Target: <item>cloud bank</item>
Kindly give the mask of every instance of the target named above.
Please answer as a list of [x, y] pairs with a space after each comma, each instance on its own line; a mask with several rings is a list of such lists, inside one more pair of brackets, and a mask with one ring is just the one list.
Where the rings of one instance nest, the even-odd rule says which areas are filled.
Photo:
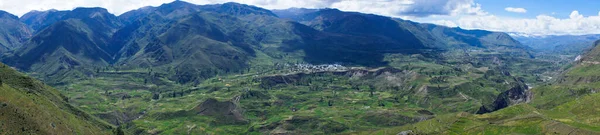
[[432, 21], [432, 23], [454, 27], [458, 26], [462, 28], [473, 29], [483, 29], [495, 31], [510, 32], [521, 33], [529, 35], [535, 35], [539, 36], [544, 35], [575, 35], [596, 34], [600, 33], [600, 14], [586, 17], [582, 15], [577, 11], [572, 11], [569, 18], [563, 19], [558, 18], [546, 15], [538, 15], [536, 18], [528, 19], [501, 17], [493, 15], [471, 16], [462, 16], [455, 20], [440, 20]]

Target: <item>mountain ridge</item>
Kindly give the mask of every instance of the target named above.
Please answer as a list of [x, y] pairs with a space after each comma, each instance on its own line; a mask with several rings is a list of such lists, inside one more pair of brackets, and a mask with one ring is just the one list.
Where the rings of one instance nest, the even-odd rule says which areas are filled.
[[[465, 49], [486, 49], [507, 50], [509, 54], [528, 56], [528, 50], [509, 36], [500, 33], [477, 30], [463, 30], [459, 28], [451, 28], [429, 24], [422, 24], [383, 16], [353, 12], [346, 12], [335, 9], [323, 9], [319, 10], [307, 9], [296, 17], [284, 15], [293, 18], [303, 18], [303, 20], [285, 20], [290, 18], [281, 18], [276, 14], [287, 10], [279, 10], [275, 12], [254, 6], [230, 2], [221, 4], [205, 5], [197, 5], [182, 1], [177, 1], [170, 3], [166, 3], [156, 7], [145, 7], [124, 13], [117, 17], [102, 8], [78, 8], [68, 11], [54, 11], [32, 12], [25, 15], [21, 18], [32, 27], [42, 30], [46, 24], [68, 19], [78, 19], [88, 26], [76, 26], [88, 29], [93, 33], [88, 33], [90, 44], [94, 44], [101, 49], [92, 52], [105, 52], [109, 56], [102, 56], [102, 61], [89, 56], [83, 58], [90, 59], [82, 61], [96, 61], [104, 64], [94, 64], [97, 68], [116, 64], [136, 67], [142, 62], [145, 68], [149, 68], [146, 58], [140, 58], [138, 64], [125, 64], [132, 56], [141, 57], [147, 57], [151, 55], [144, 55], [148, 50], [143, 50], [148, 44], [159, 40], [165, 30], [170, 29], [170, 25], [202, 12], [213, 12], [218, 14], [204, 14], [213, 17], [225, 17], [224, 20], [211, 20], [217, 27], [221, 22], [230, 25], [212, 28], [214, 33], [200, 35], [219, 42], [232, 42], [234, 46], [250, 54], [257, 50], [263, 49], [263, 45], [274, 43], [279, 45], [273, 49], [287, 53], [302, 51], [304, 56], [296, 56], [310, 63], [321, 64], [338, 62], [347, 64], [373, 67], [387, 65], [383, 60], [385, 55], [392, 53], [417, 54], [431, 55], [425, 52], [433, 50], [445, 52], [448, 48]], [[77, 64], [83, 62], [70, 54], [59, 59], [66, 59]], [[188, 37], [178, 40], [192, 40], [198, 37]], [[277, 25], [264, 25], [259, 23], [273, 23]], [[278, 35], [267, 33], [267, 29], [273, 33], [282, 33]], [[169, 33], [171, 37], [182, 33]], [[15, 51], [20, 52], [32, 49], [21, 49]], [[25, 62], [34, 63], [38, 62], [33, 60]], [[234, 26], [236, 25], [246, 25], [247, 27]], [[278, 37], [285, 34], [289, 37]], [[29, 48], [37, 45], [28, 45]], [[225, 13], [227, 16], [219, 16]], [[5, 58], [5, 62], [11, 62]], [[237, 66], [236, 70], [242, 69]], [[227, 37], [220, 39], [216, 37]], [[305, 25], [310, 27], [299, 26]]]
[[27, 27], [24, 23], [20, 22], [18, 17], [9, 13], [5, 11], [0, 10], [0, 54], [13, 50], [13, 49], [21, 47], [22, 43], [30, 37], [31, 37], [33, 33], [32, 30]]

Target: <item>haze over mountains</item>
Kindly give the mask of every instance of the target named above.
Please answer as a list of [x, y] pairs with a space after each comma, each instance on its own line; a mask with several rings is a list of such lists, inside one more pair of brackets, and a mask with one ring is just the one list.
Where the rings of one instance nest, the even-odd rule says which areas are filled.
[[[446, 27], [377, 15], [331, 9], [313, 9], [295, 8], [283, 10], [269, 10], [254, 6], [236, 3], [197, 5], [182, 1], [175, 1], [155, 7], [145, 7], [116, 16], [101, 8], [77, 8], [67, 11], [54, 10], [29, 12], [20, 18], [5, 12], [0, 13], [0, 60], [10, 66], [56, 88], [59, 92], [2, 65], [0, 69], [0, 91], [13, 96], [0, 96], [0, 112], [4, 111], [2, 106], [18, 110], [0, 114], [0, 133], [87, 134], [125, 133], [130, 134], [392, 134], [404, 133], [425, 134], [471, 134], [475, 133], [508, 134], [580, 133], [585, 134], [600, 133], [594, 108], [582, 107], [581, 101], [594, 102], [599, 99], [596, 93], [598, 47], [590, 43], [598, 36], [562, 36], [543, 38], [522, 37], [514, 38], [507, 33]], [[19, 124], [32, 126], [4, 126], [3, 121], [19, 122], [11, 116], [22, 116], [27, 119]], [[41, 109], [56, 110], [42, 115], [49, 119], [30, 116]], [[582, 59], [574, 62], [573, 57], [583, 53]], [[22, 104], [15, 102], [19, 97], [24, 97]], [[51, 119], [53, 114], [65, 117]]]

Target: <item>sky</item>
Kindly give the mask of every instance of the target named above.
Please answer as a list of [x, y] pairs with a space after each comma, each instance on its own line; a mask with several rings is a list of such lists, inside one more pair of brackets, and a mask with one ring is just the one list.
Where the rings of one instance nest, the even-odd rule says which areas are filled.
[[[569, 35], [600, 34], [600, 0], [183, 0], [197, 4], [215, 4], [229, 2], [235, 2], [252, 5], [269, 9], [285, 9], [294, 7], [311, 8], [335, 8], [345, 11], [354, 11], [388, 16], [425, 23], [431, 23], [453, 27], [458, 27], [466, 29], [480, 29], [513, 33], [515, 35], [529, 36], [534, 35]], [[70, 10], [76, 7], [102, 7], [114, 14], [119, 15], [130, 10], [146, 6], [158, 6], [164, 3], [172, 2], [174, 0], [0, 0], [0, 9], [20, 16], [32, 10], [47, 10], [51, 9]]]

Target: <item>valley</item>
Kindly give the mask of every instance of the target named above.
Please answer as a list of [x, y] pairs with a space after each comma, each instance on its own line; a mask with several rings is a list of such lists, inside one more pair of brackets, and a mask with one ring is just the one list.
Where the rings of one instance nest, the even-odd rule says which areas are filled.
[[[117, 16], [102, 8], [76, 8], [72, 10], [31, 11], [20, 18], [0, 11], [0, 18], [22, 27], [0, 27], [0, 35], [10, 35], [0, 39], [0, 60], [8, 66], [1, 65], [0, 76], [0, 134], [180, 134], [454, 134], [600, 134], [600, 117], [598, 113], [598, 82], [600, 51], [594, 35], [578, 37], [569, 42], [552, 44], [552, 47], [540, 46], [543, 39], [512, 36], [506, 33], [481, 30], [469, 30], [424, 23], [377, 15], [331, 9], [301, 9], [269, 10], [254, 6], [231, 2], [211, 5], [198, 5], [182, 1], [175, 1], [157, 6], [150, 6], [127, 12]], [[5, 124], [14, 121], [15, 116], [31, 118], [21, 125], [34, 124], [30, 127]], [[37, 116], [40, 110], [48, 111]], [[9, 28], [11, 33], [3, 32]]]

